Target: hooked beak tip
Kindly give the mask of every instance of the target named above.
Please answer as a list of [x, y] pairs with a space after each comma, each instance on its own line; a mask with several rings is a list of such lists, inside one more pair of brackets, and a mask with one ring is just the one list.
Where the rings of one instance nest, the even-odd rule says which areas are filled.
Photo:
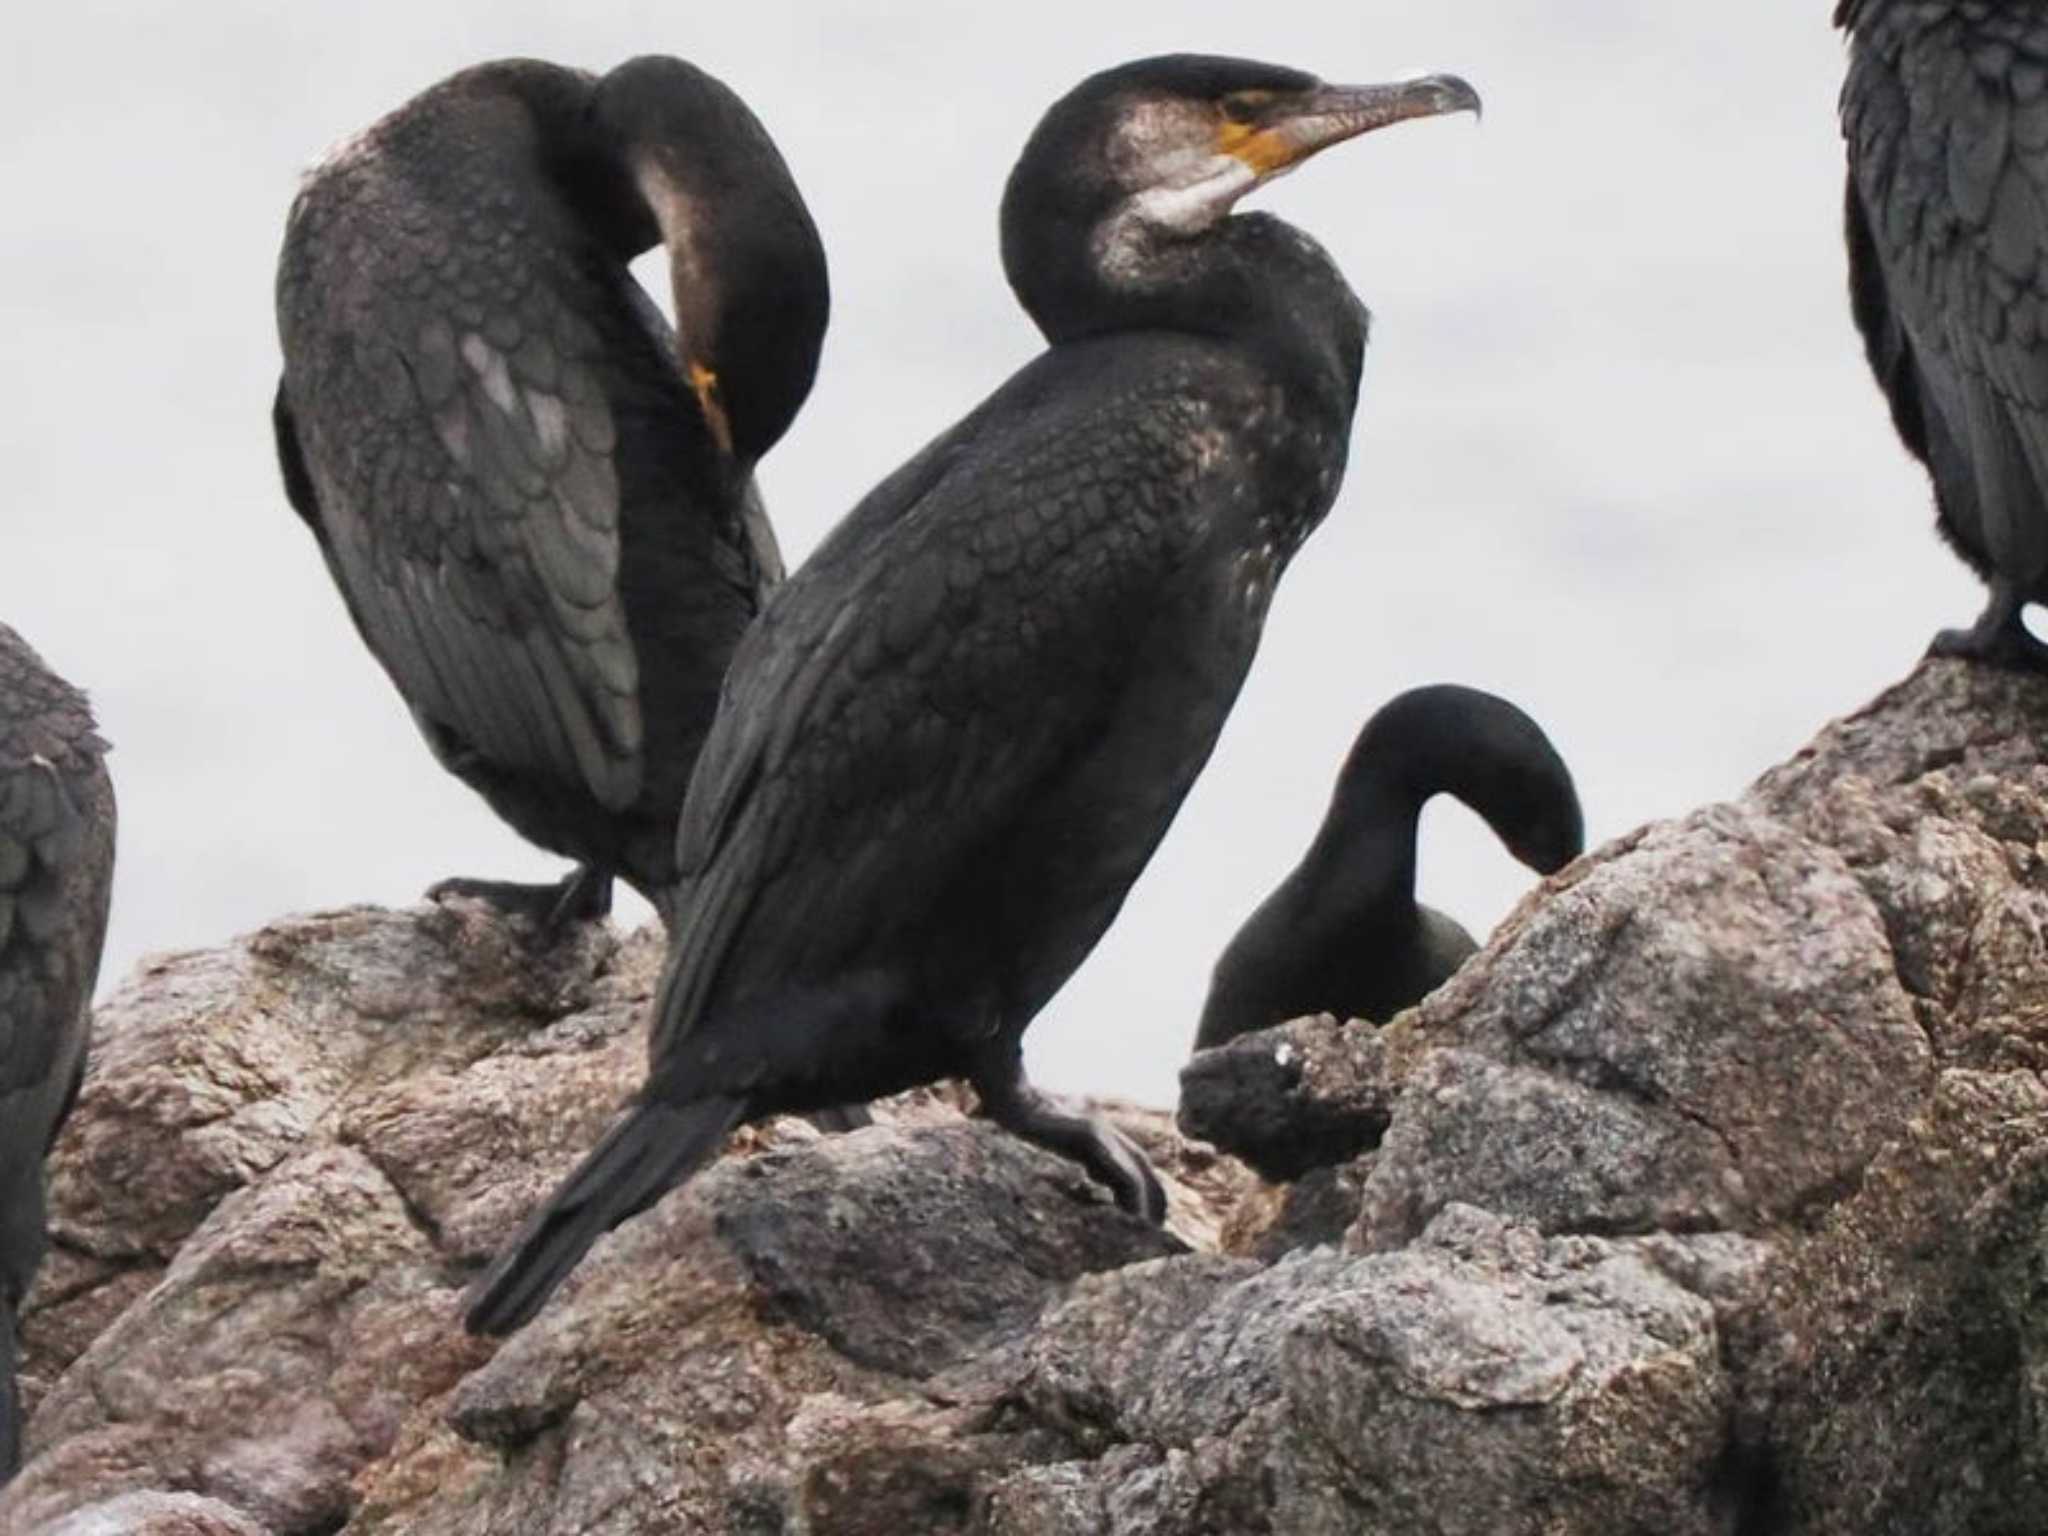
[[1429, 73], [1416, 75], [1407, 84], [1427, 96], [1431, 103], [1428, 109], [1430, 115], [1444, 115], [1468, 110], [1476, 120], [1483, 119], [1483, 102], [1476, 90], [1466, 81], [1457, 75]]

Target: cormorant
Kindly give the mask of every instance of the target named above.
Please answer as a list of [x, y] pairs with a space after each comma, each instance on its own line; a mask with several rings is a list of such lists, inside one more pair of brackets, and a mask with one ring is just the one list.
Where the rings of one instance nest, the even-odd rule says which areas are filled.
[[[668, 909], [678, 811], [733, 648], [783, 569], [754, 481], [754, 465], [787, 429], [813, 382], [829, 305], [824, 252], [804, 202], [766, 130], [728, 87], [680, 59], [643, 56], [600, 77], [528, 59], [485, 63], [440, 82], [331, 153], [309, 173], [291, 211], [278, 270], [277, 313], [285, 365], [273, 416], [287, 496], [312, 531], [361, 634], [403, 695], [434, 753], [524, 836], [579, 863], [559, 888], [454, 880], [438, 885], [560, 918], [606, 911], [614, 874]], [[626, 266], [658, 240], [666, 243], [679, 333], [673, 334]]]
[[1417, 822], [1426, 801], [1448, 792], [1482, 816], [1518, 860], [1543, 874], [1552, 873], [1583, 851], [1583, 819], [1570, 772], [1540, 727], [1515, 705], [1481, 690], [1440, 684], [1404, 692], [1377, 711], [1362, 728], [1338, 778], [1328, 813], [1302, 861], [1258, 907], [1218, 959], [1198, 1028], [1195, 1049], [1211, 1048], [1250, 1031], [1318, 1012], [1382, 1022], [1442, 984], [1479, 946], [1457, 921], [1414, 900]]
[[678, 920], [651, 1031], [649, 1076], [636, 1102], [477, 1285], [467, 1325], [500, 1334], [527, 1321], [598, 1236], [690, 1176], [744, 1120], [879, 1096], [953, 1074], [968, 1077], [998, 1124], [1082, 1162], [1128, 1210], [1161, 1220], [1164, 1191], [1140, 1152], [1101, 1120], [1062, 1108], [1024, 1080], [1022, 1032], [1100, 938], [1206, 759], [1252, 658], [1276, 578], [1333, 501], [1345, 463], [1368, 317], [1327, 255], [1306, 235], [1267, 215], [1232, 215], [1240, 196], [1330, 144], [1402, 119], [1479, 106], [1469, 85], [1441, 75], [1390, 86], [1332, 87], [1294, 70], [1223, 58], [1172, 56], [1123, 65], [1088, 79], [1045, 114], [1008, 182], [1001, 219], [1005, 273], [1050, 347], [867, 496], [773, 600], [739, 650], [682, 815]]
[[1853, 314], [1902, 441], [1930, 472], [1942, 535], [1990, 586], [1989, 603], [1972, 628], [1940, 632], [1930, 650], [2030, 668], [2048, 667], [2048, 649], [2028, 634], [2021, 617], [2024, 604], [2048, 599], [2048, 216], [2048, 105], [2041, 65], [2048, 56], [2048, 16], [2033, 0], [1839, 0], [1834, 20], [1850, 34], [1850, 63], [1840, 103], [1848, 154], [1846, 233]]
[[16, 1380], [18, 1310], [47, 1247], [43, 1160], [76, 1097], [84, 1071], [91, 998], [106, 926], [114, 852], [115, 805], [100, 738], [84, 696], [52, 673], [16, 631], [0, 623], [0, 1484], [20, 1466], [22, 1425]]

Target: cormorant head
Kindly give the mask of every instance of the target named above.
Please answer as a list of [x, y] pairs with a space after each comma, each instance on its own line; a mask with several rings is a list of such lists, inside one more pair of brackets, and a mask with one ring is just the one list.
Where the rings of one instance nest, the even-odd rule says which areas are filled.
[[681, 363], [714, 437], [727, 454], [750, 465], [784, 434], [813, 383], [829, 309], [829, 289], [822, 242], [786, 164], [761, 123], [738, 96], [717, 79], [680, 59], [648, 55], [622, 64], [598, 81], [591, 109], [598, 135], [618, 157], [638, 197], [641, 234], [630, 255], [652, 243], [656, 230], [668, 252]]
[[1368, 804], [1381, 786], [1395, 785], [1399, 796], [1417, 810], [1430, 795], [1448, 792], [1482, 816], [1516, 859], [1540, 873], [1551, 874], [1584, 851], [1583, 815], [1570, 771], [1542, 728], [1519, 707], [1496, 695], [1460, 685], [1440, 684], [1407, 690], [1380, 708], [1363, 727], [1340, 777], [1336, 796], [1339, 807], [1362, 797]]
[[1223, 57], [1175, 54], [1125, 64], [1090, 77], [1052, 107], [1038, 125], [1008, 182], [1002, 212], [1005, 269], [1021, 301], [1050, 337], [1080, 329], [1068, 317], [1078, 296], [1142, 287], [1169, 248], [1199, 239], [1223, 223], [1243, 195], [1332, 145], [1401, 120], [1481, 107], [1476, 92], [1456, 76], [1433, 75], [1385, 85], [1332, 86], [1293, 69]]

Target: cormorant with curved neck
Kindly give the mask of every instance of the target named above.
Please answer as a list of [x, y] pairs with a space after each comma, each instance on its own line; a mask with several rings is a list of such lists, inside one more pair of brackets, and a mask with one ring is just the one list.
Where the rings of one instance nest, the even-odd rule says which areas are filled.
[[[676, 816], [734, 646], [783, 570], [752, 473], [798, 412], [814, 376], [829, 306], [823, 247], [783, 159], [748, 107], [722, 83], [679, 59], [644, 56], [599, 77], [527, 59], [486, 63], [442, 81], [333, 152], [309, 173], [292, 209], [278, 271], [277, 312], [285, 365], [273, 415], [286, 492], [317, 540], [360, 633], [405, 698], [434, 753], [526, 838], [578, 861], [559, 888], [451, 880], [440, 885], [557, 919], [606, 911], [615, 874], [666, 910], [673, 883]], [[678, 330], [673, 334], [626, 265], [658, 240], [666, 244]]]
[[84, 1071], [93, 990], [107, 921], [114, 852], [116, 808], [100, 739], [84, 695], [52, 673], [16, 631], [0, 623], [0, 1484], [8, 1480], [20, 1464], [22, 1423], [16, 1380], [18, 1310], [47, 1248], [44, 1158], [75, 1101]]
[[1454, 919], [1414, 900], [1417, 823], [1425, 802], [1448, 792], [1482, 816], [1517, 859], [1543, 875], [1552, 873], [1583, 851], [1583, 819], [1570, 772], [1540, 727], [1513, 703], [1479, 690], [1439, 684], [1402, 693], [1375, 713], [1363, 727], [1340, 773], [1328, 812], [1303, 860], [1254, 912], [1218, 959], [1197, 1032], [1196, 1049], [1208, 1049], [1251, 1031], [1315, 1013], [1383, 1022], [1443, 983], [1479, 946]]
[[868, 1099], [950, 1075], [969, 1077], [995, 1121], [1086, 1166], [1128, 1210], [1161, 1220], [1164, 1191], [1141, 1153], [1111, 1127], [1037, 1093], [1022, 1073], [1023, 1030], [1099, 940], [1207, 758], [1252, 658], [1276, 578], [1332, 503], [1345, 463], [1368, 317], [1332, 262], [1309, 237], [1272, 217], [1231, 213], [1240, 196], [1328, 145], [1402, 119], [1478, 107], [1470, 87], [1447, 76], [1356, 89], [1241, 60], [1176, 55], [1125, 65], [1090, 78], [1046, 113], [1012, 174], [1001, 210], [1004, 269], [1050, 348], [868, 495], [775, 598], [739, 650], [682, 815], [678, 920], [656, 1009], [647, 1081], [634, 1107], [544, 1205], [475, 1290], [467, 1326], [500, 1334], [526, 1321], [597, 1237], [689, 1176], [746, 1119]]
[[1972, 627], [1938, 634], [1930, 651], [2033, 669], [2048, 669], [2048, 651], [2021, 620], [2026, 603], [2048, 601], [2048, 332], [2041, 295], [2048, 278], [2048, 106], [2041, 94], [2040, 61], [2048, 52], [2048, 14], [2033, 0], [1839, 0], [1834, 20], [1850, 34], [1850, 64], [1840, 103], [1849, 162], [1845, 218], [1852, 310], [1903, 443], [1931, 473], [1941, 534], [1990, 586], [1988, 605]]

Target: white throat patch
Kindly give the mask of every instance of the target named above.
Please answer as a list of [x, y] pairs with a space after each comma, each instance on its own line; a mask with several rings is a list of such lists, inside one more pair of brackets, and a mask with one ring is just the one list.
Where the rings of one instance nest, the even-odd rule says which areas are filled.
[[1133, 278], [1144, 264], [1145, 249], [1159, 233], [1187, 236], [1216, 225], [1260, 178], [1250, 165], [1230, 154], [1216, 152], [1188, 161], [1184, 174], [1142, 190], [1125, 200], [1098, 228], [1095, 240], [1099, 269], [1114, 279]]

